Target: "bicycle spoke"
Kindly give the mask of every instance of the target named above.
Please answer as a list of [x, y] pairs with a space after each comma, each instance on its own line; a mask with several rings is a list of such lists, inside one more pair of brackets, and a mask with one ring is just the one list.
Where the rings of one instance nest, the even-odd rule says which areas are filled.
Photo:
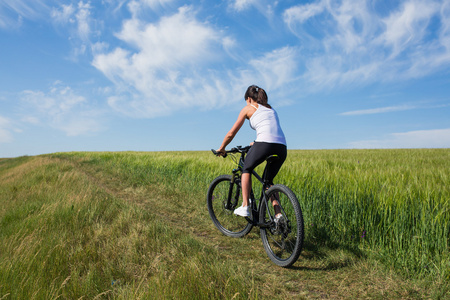
[[[267, 196], [270, 200], [273, 195], [276, 195], [285, 222], [277, 227], [275, 223], [270, 227], [261, 229], [261, 236], [265, 249], [269, 256], [276, 264], [284, 267], [292, 265], [297, 259], [301, 250], [303, 239], [303, 220], [298, 202], [294, 194], [286, 186], [278, 185], [268, 189]], [[260, 222], [269, 222], [276, 215], [272, 205], [272, 201], [268, 201], [268, 205], [264, 204], [260, 213]]]
[[[232, 196], [228, 202], [230, 190], [231, 176], [227, 175], [221, 175], [212, 182], [208, 192], [207, 203], [210, 216], [217, 228], [226, 235], [234, 237], [242, 237], [250, 231], [252, 227], [245, 218], [240, 217], [233, 214], [234, 210], [242, 200], [238, 189], [240, 189], [239, 184], [233, 184], [231, 192]], [[239, 199], [234, 198], [238, 194]]]
[[[238, 204], [242, 202], [240, 182], [240, 177], [244, 163], [244, 158], [251, 146], [243, 147], [239, 146], [225, 152], [229, 154], [241, 153], [238, 168], [233, 170], [233, 175], [222, 175], [213, 180], [208, 190], [207, 199], [208, 210], [211, 218], [216, 227], [224, 234], [233, 237], [241, 237], [247, 234], [252, 228], [254, 223], [260, 226], [261, 237], [266, 252], [271, 260], [280, 267], [288, 267], [295, 263], [299, 256], [302, 249], [304, 232], [303, 231], [303, 218], [300, 206], [294, 193], [287, 187], [283, 185], [276, 185], [272, 186], [266, 190], [266, 186], [265, 179], [262, 179], [254, 170], [252, 173], [258, 181], [262, 183], [260, 193], [264, 196], [258, 207], [259, 211], [259, 219], [256, 223], [253, 217], [248, 218], [244, 218], [236, 216], [232, 213]], [[251, 198], [254, 199], [254, 186], [251, 193]], [[277, 159], [273, 156], [267, 159], [267, 163], [270, 163], [269, 159]], [[212, 150], [214, 154], [217, 154], [216, 150]]]

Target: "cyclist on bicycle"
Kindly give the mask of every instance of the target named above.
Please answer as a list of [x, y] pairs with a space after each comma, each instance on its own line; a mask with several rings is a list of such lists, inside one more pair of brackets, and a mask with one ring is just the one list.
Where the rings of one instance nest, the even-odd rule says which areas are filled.
[[[251, 176], [253, 169], [266, 160], [269, 155], [277, 155], [278, 159], [270, 164], [267, 170], [267, 178], [272, 186], [273, 180], [284, 162], [287, 155], [286, 139], [280, 125], [277, 113], [268, 103], [268, 98], [266, 92], [261, 88], [255, 85], [248, 87], [244, 97], [247, 104], [240, 112], [237, 120], [225, 137], [220, 148], [216, 150], [220, 155], [224, 155], [226, 146], [231, 142], [247, 118], [252, 129], [256, 130], [256, 139], [246, 157], [244, 164], [243, 173], [241, 179], [243, 202], [241, 207], [235, 209], [234, 214], [244, 217], [250, 216], [250, 210], [249, 199], [251, 187]], [[277, 200], [272, 199], [272, 205], [274, 206], [276, 217], [281, 217], [281, 211]]]

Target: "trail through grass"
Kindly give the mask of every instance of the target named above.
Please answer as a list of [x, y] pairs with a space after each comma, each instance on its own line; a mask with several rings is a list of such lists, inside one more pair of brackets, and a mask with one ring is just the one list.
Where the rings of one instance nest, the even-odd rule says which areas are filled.
[[[310, 224], [322, 220], [324, 224], [319, 229], [309, 226], [304, 250], [298, 262], [290, 270], [275, 267], [266, 256], [256, 228], [244, 239], [233, 239], [220, 235], [209, 218], [205, 203], [205, 195], [209, 182], [217, 175], [230, 172], [232, 166], [229, 161], [217, 159], [203, 152], [164, 152], [158, 153], [72, 153], [35, 157], [26, 157], [0, 161], [0, 299], [113, 298], [122, 299], [171, 298], [196, 299], [200, 298], [247, 299], [285, 298], [314, 299], [328, 298], [339, 299], [370, 298], [418, 299], [425, 298], [444, 299], [448, 294], [448, 278], [444, 276], [446, 260], [442, 258], [439, 277], [432, 271], [407, 274], [400, 264], [386, 264], [383, 259], [389, 259], [388, 251], [380, 256], [372, 254], [373, 245], [359, 237], [357, 241], [340, 243], [334, 231], [346, 237], [350, 232], [337, 230], [328, 215], [322, 216], [316, 204], [306, 204], [314, 196], [302, 191], [314, 176], [329, 189], [323, 194], [329, 196], [335, 182], [334, 191], [346, 195], [353, 190], [338, 181], [344, 168], [353, 168], [354, 162], [346, 165], [342, 156], [319, 159], [308, 156], [308, 152], [290, 153], [291, 161], [284, 167], [281, 182], [291, 186], [300, 197]], [[326, 203], [331, 199], [324, 196], [324, 214], [334, 214], [333, 209], [347, 210]], [[443, 181], [448, 180], [448, 171], [436, 169]], [[362, 172], [355, 179], [368, 176], [370, 182], [377, 176]], [[371, 189], [380, 188], [387, 179], [380, 179]], [[437, 193], [446, 193], [445, 187], [439, 190], [438, 184], [432, 188]], [[305, 165], [309, 159], [316, 166]], [[370, 188], [366, 188], [362, 194], [369, 194]], [[431, 172], [422, 176], [435, 176]], [[391, 189], [396, 185], [388, 181]], [[381, 164], [374, 159], [374, 166]]]

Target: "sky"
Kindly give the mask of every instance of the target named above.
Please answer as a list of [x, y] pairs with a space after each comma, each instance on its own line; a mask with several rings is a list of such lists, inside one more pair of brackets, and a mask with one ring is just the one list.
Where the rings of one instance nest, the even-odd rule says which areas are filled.
[[[0, 0], [0, 158], [73, 151], [184, 151], [217, 149], [245, 105], [244, 96], [247, 86], [255, 84], [266, 90], [270, 104], [276, 109], [290, 149], [417, 148], [450, 148], [450, 0], [338, 0], [295, 1], [291, 0], [189, 0]], [[255, 139], [255, 133], [246, 122], [229, 146], [246, 145]]]

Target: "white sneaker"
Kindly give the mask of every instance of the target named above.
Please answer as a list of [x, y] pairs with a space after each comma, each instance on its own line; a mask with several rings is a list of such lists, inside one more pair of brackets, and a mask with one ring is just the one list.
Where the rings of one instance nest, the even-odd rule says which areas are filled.
[[250, 216], [250, 206], [241, 206], [234, 210], [234, 214], [239, 215], [237, 216], [248, 217]]

